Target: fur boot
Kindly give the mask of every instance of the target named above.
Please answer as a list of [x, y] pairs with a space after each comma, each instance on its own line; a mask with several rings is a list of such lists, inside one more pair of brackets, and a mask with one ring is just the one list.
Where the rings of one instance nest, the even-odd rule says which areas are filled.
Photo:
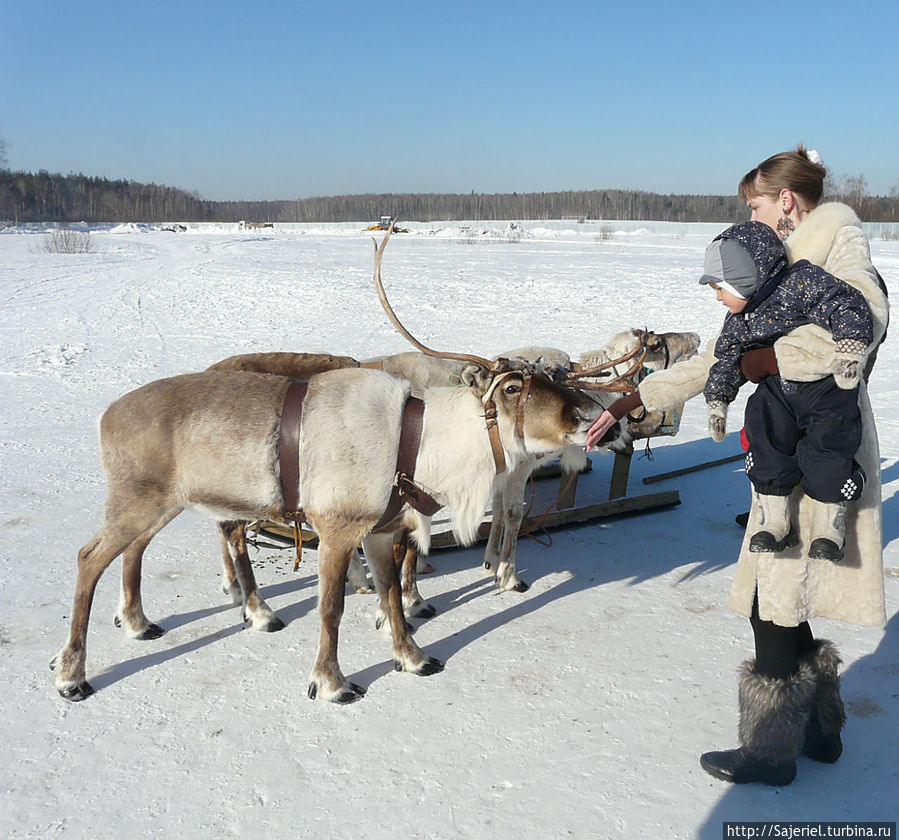
[[796, 776], [796, 759], [803, 749], [816, 687], [815, 675], [808, 662], [801, 662], [797, 672], [786, 678], [772, 678], [757, 672], [754, 660], [748, 660], [741, 668], [739, 686], [740, 719], [739, 734], [741, 745], [738, 749], [702, 754], [700, 761], [703, 768], [717, 778], [737, 784], [758, 782], [778, 786], [790, 784]]
[[776, 552], [797, 544], [798, 537], [791, 527], [788, 496], [770, 495], [758, 493], [757, 497], [760, 514], [760, 529], [750, 538], [749, 551], [754, 552]]
[[845, 519], [848, 503], [844, 501], [834, 503], [816, 502], [814, 514], [813, 539], [809, 547], [809, 557], [813, 559], [822, 559], [837, 562], [842, 561], [844, 554], [843, 549], [845, 538]]
[[841, 660], [835, 647], [830, 641], [818, 639], [816, 643], [816, 649], [805, 657], [816, 678], [816, 688], [811, 712], [802, 750], [802, 754], [816, 761], [828, 763], [835, 763], [842, 753], [842, 743], [840, 733], [846, 718], [840, 692], [840, 680], [838, 669]]

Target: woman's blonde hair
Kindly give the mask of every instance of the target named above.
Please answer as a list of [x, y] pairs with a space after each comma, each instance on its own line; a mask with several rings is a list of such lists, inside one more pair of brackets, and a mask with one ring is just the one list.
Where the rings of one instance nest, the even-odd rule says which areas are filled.
[[811, 162], [805, 144], [800, 144], [795, 150], [776, 154], [770, 157], [749, 172], [741, 179], [738, 189], [739, 198], [744, 202], [758, 196], [777, 197], [782, 189], [788, 189], [805, 199], [813, 209], [819, 202], [823, 194], [824, 182], [827, 172], [823, 164]]

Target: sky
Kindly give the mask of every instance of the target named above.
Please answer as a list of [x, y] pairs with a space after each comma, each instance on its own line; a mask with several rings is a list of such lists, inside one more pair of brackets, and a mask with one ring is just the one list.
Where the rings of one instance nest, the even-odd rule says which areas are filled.
[[351, 193], [518, 192], [621, 188], [666, 193], [732, 194], [741, 176], [769, 155], [804, 142], [818, 151], [834, 176], [863, 175], [871, 194], [887, 194], [898, 185], [899, 6], [894, 0], [793, 2], [494, 2], [343, 2], [196, 0], [141, 3], [0, 0], [0, 135], [7, 141], [7, 166], [13, 170], [69, 172], [177, 186], [212, 200], [276, 200]]

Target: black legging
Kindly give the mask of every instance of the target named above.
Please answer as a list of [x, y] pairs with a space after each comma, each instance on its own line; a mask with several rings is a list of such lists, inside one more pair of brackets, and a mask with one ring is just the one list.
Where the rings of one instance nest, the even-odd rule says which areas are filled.
[[795, 627], [786, 627], [780, 626], [771, 621], [761, 620], [759, 616], [758, 597], [757, 591], [753, 603], [750, 621], [755, 638], [756, 666], [758, 673], [774, 678], [785, 678], [796, 672], [798, 668], [799, 657], [812, 651], [814, 647], [814, 640], [810, 626], [805, 621]]

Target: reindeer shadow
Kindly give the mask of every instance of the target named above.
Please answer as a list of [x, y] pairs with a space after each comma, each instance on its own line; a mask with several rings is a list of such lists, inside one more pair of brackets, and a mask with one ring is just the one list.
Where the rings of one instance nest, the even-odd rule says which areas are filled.
[[[688, 565], [678, 582], [717, 571], [736, 562], [743, 534], [733, 521], [734, 514], [744, 509], [749, 500], [749, 486], [740, 462], [709, 469], [717, 474], [712, 482], [704, 472], [677, 477], [659, 487], [642, 485], [641, 478], [648, 474], [679, 469], [701, 462], [716, 460], [738, 451], [735, 434], [726, 446], [703, 440], [657, 448], [653, 461], [633, 455], [628, 496], [677, 488], [681, 496], [680, 506], [639, 514], [630, 514], [565, 528], [586, 538], [578, 541], [578, 548], [572, 549], [570, 539], [563, 560], [555, 550], [539, 550], [533, 542], [521, 540], [517, 557], [519, 574], [533, 584], [562, 571], [571, 573], [567, 579], [539, 592], [536, 586], [524, 593], [498, 591], [488, 575], [455, 588], [431, 593], [441, 576], [474, 570], [482, 564], [483, 544], [462, 550], [436, 552], [429, 557], [437, 572], [418, 579], [424, 597], [438, 610], [431, 623], [480, 597], [498, 597], [508, 601], [508, 606], [426, 646], [429, 653], [445, 660], [506, 624], [532, 614], [557, 600], [622, 579], [634, 586]], [[613, 460], [611, 455], [594, 459], [594, 469], [579, 479], [578, 505], [589, 504], [606, 499]], [[352, 676], [362, 685], [391, 671], [390, 663], [382, 663]], [[698, 505], [704, 509], [702, 528], [696, 529], [692, 512]], [[714, 531], [714, 540], [708, 539], [708, 530]], [[658, 537], [676, 533], [676, 538]]]
[[[173, 613], [156, 622], [167, 632], [230, 610], [235, 610], [238, 617], [237, 623], [204, 636], [161, 650], [157, 650], [122, 661], [92, 676], [89, 682], [97, 692], [146, 669], [150, 669], [228, 638], [248, 628], [242, 618], [242, 608], [240, 604], [224, 603], [219, 605], [178, 613]], [[315, 575], [307, 575], [303, 577], [259, 588], [260, 595], [266, 599], [286, 595], [313, 587], [318, 583]], [[311, 597], [279, 608], [276, 613], [286, 625], [295, 619], [303, 617], [316, 608], [316, 597]]]
[[[755, 784], [725, 787], [721, 799], [708, 816], [697, 835], [702, 840], [720, 840], [724, 822], [787, 821], [796, 819], [798, 813], [816, 821], [895, 821], [895, 756], [899, 747], [899, 709], [895, 703], [897, 678], [899, 674], [899, 613], [887, 623], [883, 637], [875, 650], [852, 664], [842, 675], [842, 694], [846, 708], [847, 722], [843, 732], [844, 752], [836, 765], [821, 764], [800, 756], [796, 780], [785, 789]], [[693, 761], [698, 769], [698, 752]]]

